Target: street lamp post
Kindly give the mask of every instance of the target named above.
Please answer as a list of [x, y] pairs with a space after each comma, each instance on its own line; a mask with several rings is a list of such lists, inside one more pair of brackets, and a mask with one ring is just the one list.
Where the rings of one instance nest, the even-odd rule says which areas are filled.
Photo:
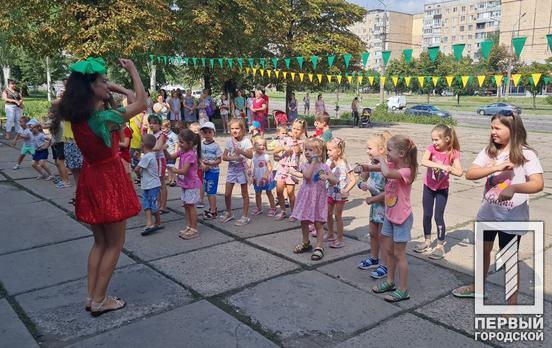
[[[383, 58], [383, 51], [387, 50], [386, 45], [386, 35], [387, 13], [387, 5], [381, 0], [377, 0], [384, 8], [383, 30], [382, 37], [381, 63], [381, 75], [382, 77], [385, 73], [385, 64]], [[380, 103], [384, 103], [384, 86], [381, 82], [381, 78], [380, 80]]]
[[[515, 53], [513, 48], [513, 44], [511, 41], [511, 47], [510, 45], [511, 52], [511, 56], [509, 59], [509, 64], [508, 68], [506, 86], [506, 90], [504, 96], [506, 99], [509, 95], [510, 87], [511, 74], [513, 69], [513, 57]], [[528, 13], [524, 12], [519, 18], [512, 28], [512, 40], [514, 37], [515, 30], [516, 25], [517, 27], [516, 37], [519, 36], [519, 32], [520, 22], [523, 17]]]

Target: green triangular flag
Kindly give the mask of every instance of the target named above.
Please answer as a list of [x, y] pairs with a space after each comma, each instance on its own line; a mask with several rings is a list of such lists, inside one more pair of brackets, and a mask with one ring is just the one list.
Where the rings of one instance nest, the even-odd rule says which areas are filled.
[[414, 49], [404, 49], [403, 52], [405, 58], [406, 64], [409, 64], [411, 61], [413, 50]]
[[182, 57], [180, 56], [178, 56], [178, 64], [181, 65], [182, 63]]
[[458, 63], [462, 58], [463, 51], [465, 47], [465, 44], [455, 44], [453, 45], [452, 46], [455, 59]]
[[237, 61], [240, 67], [241, 70], [243, 67], [243, 58], [237, 58]]
[[186, 57], [184, 59], [184, 64], [187, 65], [189, 64], [189, 59], [190, 58]]
[[429, 47], [428, 50], [429, 57], [432, 62], [435, 62], [436, 59], [439, 51], [439, 46], [432, 46], [434, 47]]
[[546, 76], [542, 78], [544, 79], [543, 80], [545, 85], [549, 84], [550, 80], [550, 77]]
[[366, 66], [367, 62], [367, 61], [369, 58], [369, 52], [364, 52], [361, 54], [361, 58], [363, 66]]
[[290, 67], [291, 58], [285, 58], [285, 63], [286, 69], [289, 69]]
[[332, 67], [335, 59], [335, 55], [329, 55], [328, 57], [327, 55], [328, 62], [328, 66], [331, 67]]
[[231, 68], [233, 67], [233, 63], [234, 59], [232, 58], [227, 58], [227, 63], [230, 68]]
[[169, 57], [166, 56], [161, 57], [163, 58], [164, 64], [167, 64], [167, 58]]
[[168, 57], [169, 63], [169, 64], [173, 64], [174, 60], [174, 58], [170, 56]]
[[254, 63], [254, 58], [248, 58], [248, 62], [251, 68], [254, 67], [255, 61]]
[[311, 61], [314, 69], [316, 69], [318, 64], [318, 56], [314, 55], [313, 54], [310, 58]]
[[352, 56], [351, 54], [344, 54], [343, 57], [345, 62], [346, 68], [347, 70], [350, 62], [350, 60]]
[[549, 48], [552, 52], [552, 34], [547, 34], [549, 35], [546, 35], [548, 43]]
[[220, 68], [223, 68], [223, 64], [224, 60], [223, 58], [219, 58], [217, 59], [219, 64]]
[[157, 56], [157, 62], [160, 63], [162, 59], [160, 56]]
[[206, 58], [201, 58], [202, 66], [206, 66]]
[[192, 62], [195, 67], [197, 64], [197, 58], [192, 58]]
[[384, 66], [386, 66], [390, 58], [391, 52], [392, 51], [383, 51], [381, 52], [384, 64]]
[[150, 55], [150, 61], [153, 62], [155, 57], [154, 55]]
[[211, 68], [214, 68], [214, 58], [210, 58], [209, 61]]
[[488, 59], [489, 55], [494, 44], [494, 42], [489, 40], [487, 40], [480, 43], [480, 45], [481, 51], [484, 58], [486, 60]]
[[303, 56], [299, 56], [297, 57], [296, 58], [296, 59], [301, 69], [303, 68], [304, 58]]
[[512, 42], [516, 56], [519, 58], [523, 49], [524, 45], [526, 41], [526, 37], [515, 37], [517, 38], [512, 38]]
[[266, 59], [264, 58], [260, 58], [259, 61], [260, 64], [263, 69], [265, 69], [266, 65]]
[[277, 69], [278, 58], [274, 57], [273, 59], [272, 57], [272, 61], [273, 69]]

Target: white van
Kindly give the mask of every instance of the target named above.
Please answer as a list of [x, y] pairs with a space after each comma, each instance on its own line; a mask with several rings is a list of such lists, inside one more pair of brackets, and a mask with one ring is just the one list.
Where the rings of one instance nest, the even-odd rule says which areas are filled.
[[396, 110], [400, 110], [406, 107], [407, 102], [405, 96], [393, 96], [389, 98], [388, 97], [387, 103], [388, 109], [395, 111]]

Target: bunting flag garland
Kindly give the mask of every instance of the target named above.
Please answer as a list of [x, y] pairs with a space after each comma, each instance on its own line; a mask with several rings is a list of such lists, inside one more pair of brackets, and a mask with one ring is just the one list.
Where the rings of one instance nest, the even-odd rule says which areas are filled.
[[197, 58], [192, 58], [192, 62], [195, 67], [197, 64]]
[[155, 57], [154, 55], [150, 55], [150, 61], [153, 62]]
[[314, 55], [313, 54], [310, 58], [312, 64], [314, 69], [316, 70], [317, 69], [318, 61], [318, 56]]
[[485, 75], [478, 75], [477, 78], [479, 87], [481, 88], [482, 87], [486, 77]]
[[373, 86], [374, 80], [374, 76], [368, 76], [368, 79], [370, 86]]
[[399, 78], [398, 76], [392, 76], [391, 79], [392, 77], [392, 82], [394, 87], [396, 87], [398, 82]]
[[455, 58], [456, 61], [459, 62], [461, 60], [464, 48], [465, 48], [465, 44], [454, 44], [452, 46]]
[[250, 67], [253, 68], [255, 64], [255, 62], [254, 58], [248, 58], [248, 62]]
[[502, 86], [503, 76], [504, 75], [494, 75], [495, 83], [497, 87], [501, 87]]
[[311, 83], [313, 80], [313, 76], [315, 76], [311, 73], [308, 74], [309, 80]]
[[189, 58], [187, 57], [186, 56], [183, 60], [185, 65], [188, 65], [189, 63]]
[[173, 64], [173, 57], [169, 56], [168, 58], [169, 64]]
[[480, 43], [481, 53], [485, 60], [488, 60], [488, 58], [492, 49], [493, 45], [494, 47], [494, 42], [489, 40], [487, 40]]
[[428, 53], [430, 60], [434, 63], [438, 55], [439, 51], [439, 46], [428, 47]]
[[260, 70], [259, 68], [259, 70], [261, 77], [264, 77], [264, 74], [265, 70], [261, 68]]
[[338, 84], [341, 84], [342, 79], [342, 75], [337, 75], [336, 77]]
[[320, 74], [318, 74], [316, 75], [319, 83], [322, 83], [322, 76], [324, 75]]
[[448, 87], [450, 88], [454, 79], [454, 76], [448, 75], [450, 76], [446, 76], [446, 79]]
[[438, 76], [433, 76], [432, 79], [433, 85], [435, 88], [438, 82], [440, 77]]
[[350, 60], [352, 56], [351, 54], [344, 54], [343, 56], [346, 68], [347, 69], [348, 69], [350, 61]]
[[380, 79], [380, 85], [381, 85], [385, 86], [386, 78], [386, 76], [381, 76]]
[[411, 76], [406, 76], [405, 78], [404, 76], [405, 84], [408, 87], [410, 87], [411, 80]]
[[249, 74], [250, 72], [250, 68], [248, 67], [245, 68], [246, 74]]
[[370, 53], [368, 52], [364, 52], [361, 54], [361, 58], [363, 67], [366, 67], [367, 62], [369, 58]]
[[511, 76], [514, 83], [514, 86], [517, 87], [521, 77], [521, 74], [512, 74]]
[[256, 68], [252, 68], [253, 77], [255, 77], [257, 69]]
[[548, 85], [549, 81], [550, 83], [551, 78], [547, 76], [546, 76], [544, 77], [543, 78], [544, 84], [547, 85]]
[[533, 83], [533, 86], [537, 86], [540, 80], [542, 74], [540, 73], [535, 73], [531, 74], [531, 75]]
[[264, 58], [260, 58], [259, 61], [259, 63], [264, 70], [266, 66], [266, 59]]
[[288, 72], [287, 71], [283, 71], [283, 79], [285, 80], [287, 77]]
[[380, 54], [382, 54], [382, 58], [383, 60], [384, 66], [387, 66], [387, 64], [389, 60], [391, 55], [391, 51], [384, 51]]
[[552, 34], [547, 34], [546, 37], [547, 38], [548, 46], [551, 52], [552, 50]]
[[516, 55], [518, 59], [519, 59], [523, 49], [524, 45], [526, 41], [526, 37], [515, 37], [517, 38], [512, 38], [512, 42], [514, 49]]
[[332, 79], [332, 75], [326, 75], [326, 77], [329, 83], [331, 83]]
[[465, 88], [466, 86], [469, 81], [470, 77], [469, 75], [465, 75], [461, 77], [463, 87]]
[[424, 87], [425, 79], [425, 77], [423, 76], [418, 76], [417, 78], [419, 86], [422, 88]]
[[280, 71], [279, 70], [275, 70], [275, 73], [274, 71], [276, 78], [279, 78], [279, 75]]
[[167, 56], [164, 56], [162, 57], [165, 64], [167, 64]]
[[230, 68], [233, 68], [233, 64], [234, 60], [233, 58], [227, 58], [227, 63]]
[[201, 58], [202, 67], [203, 65], [205, 68], [206, 64], [206, 58]]
[[303, 56], [300, 56], [296, 57], [296, 59], [301, 70], [302, 69], [303, 69], [304, 58]]
[[209, 61], [209, 63], [212, 69], [214, 68], [214, 58], [210, 58]]
[[272, 61], [273, 69], [277, 69], [278, 58], [274, 57], [273, 56]]
[[406, 64], [410, 64], [412, 56], [413, 50], [414, 49], [405, 49], [404, 48], [403, 53], [405, 60]]
[[270, 78], [272, 73], [272, 70], [268, 69], [270, 70], [267, 70], [267, 74], [268, 78]]
[[241, 70], [243, 67], [243, 58], [237, 58], [238, 66], [239, 64]]
[[289, 69], [290, 67], [291, 58], [286, 58], [284, 59], [285, 63], [286, 69]]
[[363, 76], [362, 75], [358, 75], [357, 78], [357, 82], [358, 84], [362, 84], [363, 78]]
[[347, 76], [346, 77], [349, 84], [352, 84], [352, 76], [349, 75]]
[[335, 55], [331, 55], [327, 57], [328, 61], [328, 66], [331, 67], [332, 67], [334, 63]]
[[304, 73], [299, 73], [299, 76], [300, 82], [303, 82], [304, 77]]
[[290, 72], [291, 80], [294, 81], [295, 79], [295, 77], [296, 73], [294, 72]]
[[224, 60], [223, 58], [218, 58], [218, 61], [220, 68], [223, 68]]

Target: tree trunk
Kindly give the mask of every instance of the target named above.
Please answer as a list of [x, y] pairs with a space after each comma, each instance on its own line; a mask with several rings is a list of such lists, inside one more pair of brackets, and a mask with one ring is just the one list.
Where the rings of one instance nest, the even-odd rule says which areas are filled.
[[459, 108], [460, 104], [460, 95], [461, 94], [457, 93], [457, 105]]
[[156, 65], [152, 63], [151, 64], [150, 84], [150, 92], [151, 92], [155, 91], [156, 87]]
[[204, 81], [204, 89], [212, 90], [211, 89], [211, 74], [210, 69], [209, 67], [205, 67], [203, 75]]
[[282, 110], [287, 114], [289, 98], [290, 98], [292, 91], [293, 93], [293, 87], [289, 85], [291, 84], [286, 83], [285, 92], [285, 110]]
[[11, 76], [11, 70], [10, 66], [6, 65], [7, 66], [2, 66], [4, 81], [5, 86], [7, 86], [7, 81]]
[[532, 95], [533, 99], [533, 109], [536, 109], [536, 99], [537, 93], [533, 93]]
[[429, 104], [430, 100], [430, 93], [432, 92], [428, 91], [427, 96], [427, 104]]
[[49, 57], [46, 57], [46, 69], [47, 87], [47, 96], [48, 102], [51, 102], [52, 101], [52, 97], [51, 88], [52, 88], [51, 83], [51, 79], [50, 62]]

